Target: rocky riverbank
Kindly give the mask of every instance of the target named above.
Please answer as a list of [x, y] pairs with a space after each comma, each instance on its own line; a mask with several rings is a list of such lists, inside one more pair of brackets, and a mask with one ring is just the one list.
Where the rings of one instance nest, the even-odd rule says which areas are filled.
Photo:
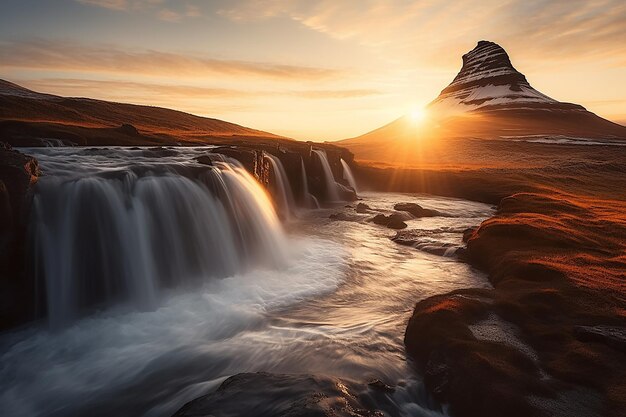
[[431, 298], [418, 303], [406, 331], [405, 341], [409, 354], [414, 357], [425, 375], [426, 385], [438, 399], [451, 404], [455, 416], [529, 416], [562, 415], [619, 416], [626, 407], [626, 387], [624, 376], [626, 365], [626, 328], [624, 324], [626, 254], [626, 204], [622, 201], [559, 194], [519, 193], [503, 199], [495, 217], [486, 221], [468, 236], [466, 260], [488, 272], [494, 290], [464, 290]]

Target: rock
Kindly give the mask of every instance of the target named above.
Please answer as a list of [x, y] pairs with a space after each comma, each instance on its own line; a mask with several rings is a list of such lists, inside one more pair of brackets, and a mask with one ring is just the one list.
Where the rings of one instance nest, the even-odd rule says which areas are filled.
[[120, 132], [130, 136], [139, 136], [139, 132], [136, 127], [130, 124], [122, 124], [117, 130]]
[[407, 227], [407, 225], [404, 221], [397, 219], [392, 219], [387, 223], [387, 227], [393, 229], [403, 229]]
[[339, 183], [336, 183], [340, 199], [344, 201], [356, 201], [358, 198], [356, 192], [351, 188]]
[[391, 393], [395, 392], [395, 388], [388, 385], [378, 379], [374, 379], [368, 383], [368, 387], [369, 386], [376, 389], [377, 390], [389, 393]]
[[35, 283], [25, 278], [24, 251], [24, 245], [25, 241], [33, 187], [37, 180], [40, 172], [37, 160], [3, 145], [0, 149], [0, 330], [16, 325], [35, 318]]
[[366, 204], [361, 202], [357, 204], [356, 208], [356, 212], [359, 213], [365, 213], [370, 210], [370, 207]]
[[403, 220], [403, 216], [395, 212], [394, 214], [387, 216], [383, 214], [378, 214], [372, 218], [367, 221], [380, 225], [385, 226], [392, 229], [402, 229], [407, 227], [407, 225]]
[[[356, 385], [334, 378], [309, 375], [285, 375], [260, 372], [238, 374], [229, 378], [214, 392], [186, 403], [173, 417], [193, 417], [207, 416], [217, 417], [246, 416], [321, 417], [384, 417], [383, 411], [395, 411], [394, 415], [398, 415], [398, 411], [390, 396], [394, 389], [375, 395], [369, 392], [369, 387]], [[381, 388], [378, 384], [371, 387], [379, 392]]]
[[197, 162], [201, 164], [206, 165], [212, 166], [213, 164], [213, 159], [208, 155], [201, 155], [195, 158]]
[[398, 211], [403, 211], [409, 213], [416, 218], [427, 217], [439, 216], [440, 214], [437, 210], [425, 209], [419, 205], [415, 203], [399, 203], [394, 205], [394, 209]]
[[367, 221], [369, 221], [375, 224], [385, 226], [389, 223], [389, 218], [383, 214], [377, 214], [372, 218]]
[[591, 342], [602, 343], [622, 352], [626, 353], [626, 328], [612, 326], [599, 325], [595, 326], [575, 326], [573, 330], [575, 337], [579, 340], [586, 342]]
[[465, 229], [463, 232], [463, 242], [467, 243], [471, 237], [474, 232], [479, 228], [477, 227], [472, 227]]

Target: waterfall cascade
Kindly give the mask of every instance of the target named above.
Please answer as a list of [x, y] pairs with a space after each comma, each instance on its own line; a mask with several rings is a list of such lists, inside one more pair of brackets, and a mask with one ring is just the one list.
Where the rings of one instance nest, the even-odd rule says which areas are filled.
[[358, 194], [358, 190], [357, 186], [356, 181], [348, 164], [342, 159], [341, 158], [341, 162], [343, 169], [343, 176], [346, 181], [348, 181], [349, 185], [353, 188], [354, 192]]
[[132, 154], [130, 150], [112, 149], [84, 155], [88, 150], [69, 151], [66, 147], [64, 161], [72, 161], [73, 169], [47, 162], [46, 153], [37, 156], [47, 176], [41, 178], [34, 197], [31, 226], [32, 246], [36, 260], [35, 271], [39, 280], [45, 282], [48, 316], [52, 326], [63, 326], [86, 310], [118, 302], [128, 302], [138, 309], [149, 309], [157, 306], [160, 289], [190, 284], [207, 278], [231, 276], [261, 262], [273, 267], [283, 265], [287, 258], [285, 238], [279, 221], [265, 191], [236, 161], [215, 162], [213, 166], [200, 165], [194, 161], [159, 158], [153, 160]]
[[302, 184], [303, 194], [303, 200], [308, 208], [320, 208], [319, 202], [316, 197], [309, 192], [308, 183], [308, 179], [303, 159], [301, 159], [301, 171], [303, 186]]
[[334, 202], [340, 201], [339, 193], [338, 192], [336, 183], [325, 151], [321, 150], [314, 150], [313, 151], [318, 157], [322, 166], [324, 174], [326, 186], [327, 199]]
[[269, 160], [272, 167], [272, 171], [275, 179], [273, 196], [277, 203], [280, 213], [286, 218], [290, 218], [290, 216], [295, 207], [295, 203], [290, 183], [283, 166], [279, 158], [271, 154], [265, 154], [264, 156]]

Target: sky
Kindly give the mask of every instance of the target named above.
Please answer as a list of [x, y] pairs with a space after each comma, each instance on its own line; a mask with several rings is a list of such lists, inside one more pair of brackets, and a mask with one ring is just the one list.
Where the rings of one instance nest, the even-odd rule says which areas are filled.
[[558, 100], [577, 103], [608, 119], [626, 124], [626, 2], [622, 0], [553, 1], [543, 0], [423, 1], [385, 0], [1, 0], [0, 5], [0, 77], [40, 92], [168, 107], [208, 117], [212, 117], [303, 140], [337, 140], [361, 135], [429, 103], [450, 83], [461, 67], [461, 56], [483, 39], [497, 42], [507, 50], [514, 65], [536, 89]]

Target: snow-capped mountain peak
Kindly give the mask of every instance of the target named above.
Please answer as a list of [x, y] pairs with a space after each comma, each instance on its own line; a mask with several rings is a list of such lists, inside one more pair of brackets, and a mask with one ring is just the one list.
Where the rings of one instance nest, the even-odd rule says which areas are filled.
[[443, 111], [480, 111], [534, 109], [555, 110], [585, 110], [581, 106], [559, 102], [536, 90], [530, 85], [525, 76], [514, 68], [506, 51], [496, 43], [483, 40], [479, 42], [475, 48], [463, 56], [463, 65], [460, 71], [454, 79], [430, 105], [431, 108]]

